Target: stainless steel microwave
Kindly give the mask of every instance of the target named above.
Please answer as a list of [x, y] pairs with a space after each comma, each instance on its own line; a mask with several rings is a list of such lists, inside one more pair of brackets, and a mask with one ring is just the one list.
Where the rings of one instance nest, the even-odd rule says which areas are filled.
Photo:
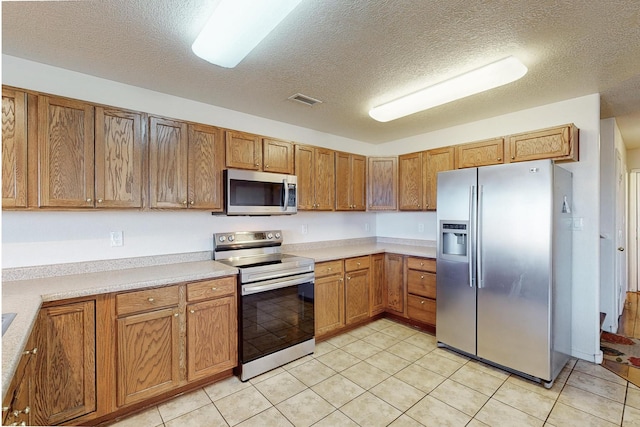
[[227, 169], [225, 173], [225, 210], [227, 215], [282, 215], [295, 214], [297, 210], [297, 196], [296, 192], [297, 182], [297, 176], [282, 174], [233, 169]]

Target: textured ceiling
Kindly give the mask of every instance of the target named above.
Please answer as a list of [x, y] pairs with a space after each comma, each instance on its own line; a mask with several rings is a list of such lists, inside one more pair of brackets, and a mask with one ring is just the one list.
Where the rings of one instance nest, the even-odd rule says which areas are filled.
[[[640, 147], [640, 7], [637, 0], [596, 1], [590, 0], [439, 0], [304, 0], [236, 69], [219, 68], [196, 57], [189, 48], [217, 2], [209, 0], [111, 0], [103, 1], [2, 2], [2, 47], [3, 53], [313, 129], [372, 143], [380, 143], [489, 117], [597, 92], [601, 93], [602, 118], [617, 117], [627, 148]], [[526, 77], [509, 85], [388, 123], [378, 123], [368, 116], [369, 108], [508, 55], [518, 56], [530, 69]], [[322, 104], [310, 107], [286, 99], [297, 92], [322, 100]]]

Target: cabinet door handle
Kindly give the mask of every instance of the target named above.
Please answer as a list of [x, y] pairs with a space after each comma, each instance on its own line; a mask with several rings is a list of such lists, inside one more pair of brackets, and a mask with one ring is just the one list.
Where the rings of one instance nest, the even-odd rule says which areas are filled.
[[266, 166], [265, 164], [265, 168], [267, 168], [267, 169], [271, 166], [267, 164]]
[[103, 203], [103, 199], [98, 199], [97, 202], [99, 203]]
[[[191, 309], [190, 312], [192, 314], [196, 313], [195, 312], [195, 310]], [[176, 314], [177, 316], [177, 313]]]
[[187, 205], [187, 200], [183, 200], [185, 201], [182, 201], [182, 205]]
[[154, 300], [154, 298], [148, 298], [149, 303], [150, 302], [153, 302]]
[[30, 354], [35, 355], [39, 349], [36, 347], [31, 350], [25, 350], [23, 353], [23, 355], [28, 355]]
[[178, 317], [179, 315], [179, 313], [174, 313], [174, 317]]
[[515, 158], [515, 156], [511, 156], [511, 159], [514, 160]]
[[497, 161], [501, 161], [502, 159], [503, 158], [499, 157], [498, 156]]
[[90, 202], [88, 203], [92, 202], [92, 198], [88, 198], [87, 197], [86, 202]]
[[351, 276], [347, 276], [347, 280], [351, 280]]
[[192, 199], [189, 203], [190, 205], [194, 205], [195, 203], [194, 199], [193, 201]]

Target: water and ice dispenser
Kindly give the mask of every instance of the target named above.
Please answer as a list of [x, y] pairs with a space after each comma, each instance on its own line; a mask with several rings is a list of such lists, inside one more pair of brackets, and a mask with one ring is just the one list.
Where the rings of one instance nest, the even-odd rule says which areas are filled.
[[440, 252], [440, 257], [447, 260], [463, 262], [468, 261], [468, 254], [469, 246], [468, 241], [469, 237], [468, 232], [468, 221], [441, 221], [440, 226], [440, 237], [441, 241]]

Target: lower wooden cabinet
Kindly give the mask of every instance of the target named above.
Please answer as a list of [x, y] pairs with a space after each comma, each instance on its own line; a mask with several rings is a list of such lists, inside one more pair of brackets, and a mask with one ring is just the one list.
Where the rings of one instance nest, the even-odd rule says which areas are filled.
[[410, 319], [419, 321], [434, 326], [436, 325], [436, 260], [427, 258], [407, 257], [407, 314]]
[[369, 315], [372, 316], [384, 312], [386, 304], [385, 297], [386, 290], [385, 271], [385, 258], [384, 254], [375, 254], [371, 256], [370, 288], [369, 292], [370, 302], [370, 310]]
[[95, 301], [91, 300], [56, 306], [42, 308], [39, 315], [35, 341], [38, 349], [35, 360], [34, 374], [33, 404], [35, 408], [32, 422], [36, 425], [52, 425], [59, 424], [80, 416], [88, 414], [96, 409], [96, 371], [95, 356], [96, 346], [95, 323]]
[[315, 318], [315, 333], [317, 339], [329, 333], [342, 328], [345, 324], [344, 298], [344, 265], [342, 260], [324, 262], [315, 264], [314, 306]]
[[5, 395], [2, 406], [2, 425], [34, 425], [34, 412], [35, 407], [33, 403], [33, 376], [35, 361], [35, 357], [38, 351], [35, 342], [36, 335], [35, 330], [30, 337], [25, 350], [22, 355], [13, 378]]
[[369, 255], [361, 257], [352, 258], [345, 260], [345, 321], [347, 325], [357, 323], [365, 320], [369, 317], [369, 313], [370, 259]]
[[385, 265], [386, 287], [387, 292], [386, 299], [386, 307], [387, 311], [397, 314], [404, 315], [405, 310], [404, 299], [405, 295], [404, 278], [404, 258], [402, 255], [394, 254], [385, 254]]
[[237, 362], [237, 308], [235, 292], [236, 282], [235, 277], [228, 277], [224, 279], [208, 280], [187, 284], [187, 326], [186, 330], [187, 362], [187, 381], [193, 381], [213, 375], [236, 366]]

